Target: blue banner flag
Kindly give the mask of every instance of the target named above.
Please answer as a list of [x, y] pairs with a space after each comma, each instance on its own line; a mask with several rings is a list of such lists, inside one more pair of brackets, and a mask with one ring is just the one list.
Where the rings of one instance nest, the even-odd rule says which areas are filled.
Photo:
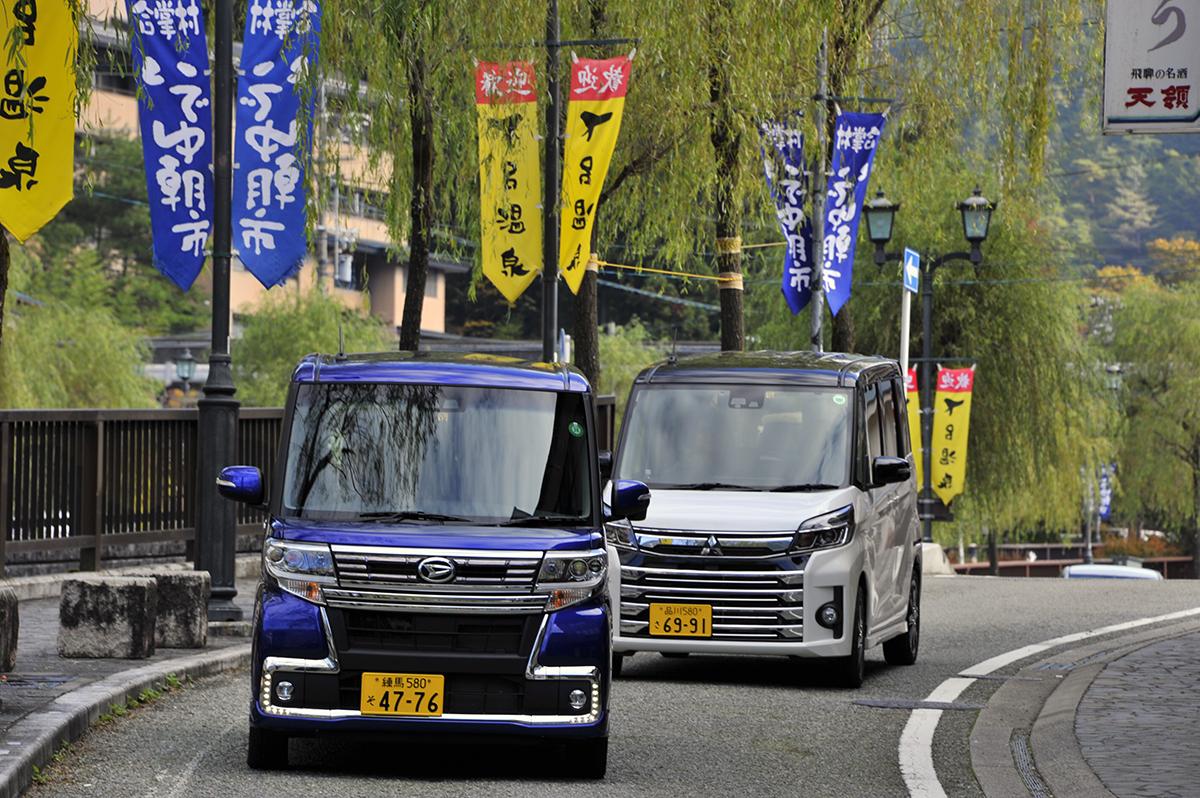
[[133, 68], [140, 86], [139, 113], [153, 240], [153, 255], [156, 268], [186, 292], [198, 275], [206, 257], [205, 250], [212, 223], [213, 176], [212, 169], [210, 80], [203, 14], [199, 0], [127, 0], [132, 29]]
[[308, 96], [307, 135], [298, 135], [304, 77], [316, 66], [320, 27], [320, 4], [314, 0], [249, 0], [239, 73], [236, 125], [233, 213], [234, 245], [243, 264], [267, 288], [280, 284], [299, 270], [307, 251], [306, 222], [308, 152], [302, 152], [299, 146], [311, 141], [313, 96]]
[[874, 156], [886, 119], [886, 114], [841, 112], [837, 115], [831, 173], [828, 178], [823, 235], [822, 285], [826, 293], [831, 313], [835, 315], [850, 298], [856, 237]]
[[1108, 520], [1111, 514], [1112, 502], [1112, 484], [1111, 475], [1115, 473], [1116, 467], [1114, 463], [1111, 468], [1107, 465], [1102, 466], [1099, 479], [1099, 494], [1098, 515], [1101, 520]]
[[786, 244], [782, 285], [782, 293], [792, 313], [797, 314], [807, 305], [811, 297], [811, 284], [813, 257], [813, 235], [811, 219], [805, 211], [808, 192], [808, 177], [803, 156], [804, 138], [800, 129], [781, 122], [762, 124], [760, 128], [763, 142], [761, 147], [766, 181]]

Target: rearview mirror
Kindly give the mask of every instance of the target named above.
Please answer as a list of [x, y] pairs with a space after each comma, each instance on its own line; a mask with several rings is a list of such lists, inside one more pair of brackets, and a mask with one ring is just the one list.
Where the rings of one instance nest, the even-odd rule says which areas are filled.
[[872, 463], [872, 473], [875, 486], [880, 486], [905, 482], [909, 480], [912, 474], [912, 468], [908, 461], [904, 458], [885, 456], [875, 457]]
[[634, 480], [618, 480], [612, 483], [611, 494], [611, 510], [607, 521], [617, 521], [621, 520], [640, 521], [646, 518], [651, 496], [649, 488], [642, 482]]
[[257, 467], [240, 465], [227, 467], [222, 469], [216, 481], [218, 492], [225, 498], [242, 503], [258, 506], [264, 504], [264, 492], [261, 472]]

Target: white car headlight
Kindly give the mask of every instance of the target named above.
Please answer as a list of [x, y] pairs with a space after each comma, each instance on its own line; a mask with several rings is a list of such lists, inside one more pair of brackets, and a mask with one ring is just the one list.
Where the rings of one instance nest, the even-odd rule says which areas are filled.
[[827, 549], [844, 545], [852, 539], [854, 530], [854, 521], [853, 506], [848, 505], [835, 511], [809, 519], [799, 526], [793, 544], [793, 549], [799, 551], [807, 551]]

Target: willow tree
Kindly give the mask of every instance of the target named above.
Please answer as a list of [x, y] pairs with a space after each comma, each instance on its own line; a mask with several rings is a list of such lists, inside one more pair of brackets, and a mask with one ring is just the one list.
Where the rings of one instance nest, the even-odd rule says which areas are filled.
[[405, 350], [418, 349], [430, 251], [438, 234], [447, 247], [453, 247], [459, 231], [478, 240], [478, 164], [475, 134], [473, 59], [536, 59], [534, 50], [500, 42], [532, 41], [540, 32], [544, 4], [528, 0], [513, 0], [501, 10], [485, 4], [458, 0], [331, 0], [325, 6], [321, 59], [327, 76], [338, 89], [327, 100], [334, 116], [362, 120], [355, 143], [368, 152], [371, 165], [388, 189], [387, 224], [393, 241], [406, 242], [409, 253], [399, 347]]

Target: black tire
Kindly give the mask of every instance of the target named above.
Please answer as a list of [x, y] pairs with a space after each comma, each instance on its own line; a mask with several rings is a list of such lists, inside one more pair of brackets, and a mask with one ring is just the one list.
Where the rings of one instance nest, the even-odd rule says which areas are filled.
[[886, 663], [895, 666], [909, 666], [915, 664], [918, 658], [920, 635], [920, 597], [921, 581], [918, 573], [914, 570], [910, 585], [910, 595], [906, 619], [908, 626], [906, 633], [883, 642], [883, 651]]
[[837, 683], [846, 688], [855, 689], [861, 687], [865, 677], [865, 598], [863, 589], [860, 585], [857, 591], [853, 620], [849, 633], [851, 640], [851, 654], [840, 659], [834, 668]]
[[568, 744], [564, 764], [568, 774], [587, 780], [599, 780], [605, 778], [607, 766], [608, 737], [573, 742]]
[[279, 770], [288, 768], [288, 737], [280, 733], [251, 726], [249, 730], [249, 736], [247, 750], [247, 765], [254, 770]]
[[627, 655], [619, 653], [613, 653], [612, 657], [611, 674], [613, 679], [621, 678], [623, 671], [623, 666]]

